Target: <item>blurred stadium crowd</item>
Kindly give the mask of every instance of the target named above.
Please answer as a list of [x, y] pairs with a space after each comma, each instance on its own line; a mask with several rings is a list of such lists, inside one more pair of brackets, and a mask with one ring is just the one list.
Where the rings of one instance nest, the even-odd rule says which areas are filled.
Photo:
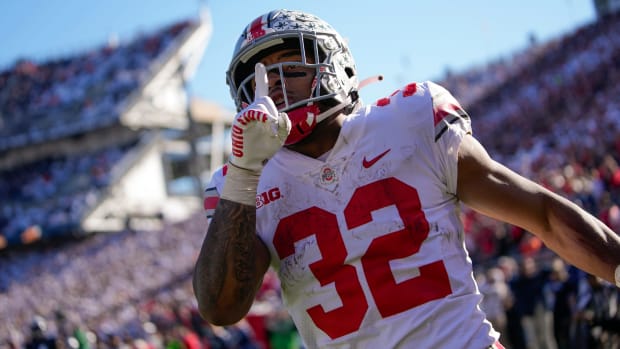
[[[6, 249], [0, 256], [0, 348], [36, 347], [43, 342], [63, 348], [294, 348], [300, 345], [295, 329], [280, 302], [278, 281], [270, 272], [248, 317], [234, 326], [215, 327], [199, 319], [191, 288], [191, 270], [205, 230], [205, 216], [199, 212], [189, 220], [152, 231], [133, 230], [38, 245], [27, 249]], [[512, 168], [579, 203], [620, 233], [620, 84], [620, 14], [610, 15], [551, 42], [535, 43], [525, 51], [506, 59], [447, 76], [439, 83], [450, 89], [472, 117], [475, 134], [494, 156]], [[491, 220], [465, 209], [466, 238], [483, 298], [481, 306], [502, 336], [500, 341], [508, 348], [620, 348], [620, 294], [618, 288], [564, 264], [535, 237], [524, 230]], [[183, 26], [183, 22], [127, 47], [99, 51], [38, 66], [22, 61], [0, 75], [0, 147], [67, 136], [64, 132], [106, 121], [118, 104], [140, 84], [142, 61], [152, 59]], [[24, 238], [22, 232], [34, 221], [57, 228], [57, 235], [70, 234], [74, 218], [99, 188], [105, 187], [108, 169], [131, 144], [95, 154], [84, 154], [69, 158], [53, 158], [1, 172], [0, 234], [8, 240]]]
[[[71, 137], [77, 137], [88, 132], [100, 129], [117, 122], [125, 105], [131, 103], [133, 95], [140, 93], [139, 89], [152, 74], [149, 69], [154, 61], [162, 56], [176, 37], [191, 24], [187, 21], [175, 24], [156, 33], [139, 38], [127, 44], [111, 43], [101, 48], [84, 54], [37, 64], [28, 60], [19, 61], [11, 69], [0, 72], [0, 152], [7, 152], [15, 148]], [[109, 183], [112, 166], [138, 141], [134, 138], [91, 151], [86, 150], [62, 155], [57, 154], [32, 162], [1, 170], [0, 195], [0, 246], [21, 244], [41, 235], [40, 227], [45, 227], [44, 233], [48, 238], [71, 234], [79, 224], [80, 220]]]

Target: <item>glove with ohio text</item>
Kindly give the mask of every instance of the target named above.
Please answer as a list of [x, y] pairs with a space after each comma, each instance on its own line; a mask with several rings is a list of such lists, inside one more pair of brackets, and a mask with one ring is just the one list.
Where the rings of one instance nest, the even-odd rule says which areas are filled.
[[291, 130], [291, 123], [286, 113], [279, 113], [273, 101], [268, 95], [268, 83], [266, 70], [264, 64], [258, 63], [255, 68], [255, 78], [256, 86], [254, 102], [245, 108], [235, 116], [232, 126], [232, 153], [220, 198], [246, 205], [255, 206], [256, 200], [256, 192], [259, 178], [265, 163], [282, 147]]
[[291, 123], [287, 115], [278, 111], [273, 101], [268, 95], [268, 81], [264, 64], [258, 63], [255, 68], [255, 74], [256, 88], [254, 101], [235, 116], [232, 126], [232, 153], [229, 162], [236, 167], [260, 173], [266, 161], [274, 155], [283, 145], [291, 130]]

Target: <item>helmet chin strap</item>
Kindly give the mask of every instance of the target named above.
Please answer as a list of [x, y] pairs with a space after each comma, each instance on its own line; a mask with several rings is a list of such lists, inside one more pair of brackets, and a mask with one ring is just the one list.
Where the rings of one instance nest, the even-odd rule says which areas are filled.
[[343, 110], [344, 106], [344, 103], [340, 103], [321, 113], [318, 105], [311, 103], [308, 105], [297, 108], [288, 112], [293, 127], [285, 142], [285, 145], [291, 145], [297, 143], [308, 136], [320, 122]]
[[340, 103], [335, 106], [334, 106], [319, 114], [316, 117], [317, 124], [333, 115], [337, 112], [344, 109], [347, 105], [344, 103]]
[[[317, 116], [317, 123], [321, 122], [332, 115], [339, 110], [351, 107], [350, 111], [358, 109], [359, 105], [359, 97], [352, 98], [350, 94], [347, 98], [348, 103], [344, 102], [337, 105], [329, 109], [322, 113]], [[351, 92], [357, 94], [359, 90], [373, 83], [383, 81], [383, 75], [377, 75], [375, 76], [369, 77], [360, 82], [357, 91], [353, 91]]]
[[[337, 112], [344, 109], [348, 108], [352, 111], [359, 108], [359, 97], [353, 97], [350, 95], [348, 95], [345, 102], [339, 103], [316, 116], [316, 120], [317, 124], [331, 116]], [[383, 75], [376, 75], [363, 80], [359, 85], [358, 90], [372, 83], [379, 82], [383, 80]], [[358, 92], [354, 90], [352, 93], [357, 94]]]
[[[312, 102], [306, 105], [288, 111], [291, 120], [295, 120], [292, 128], [299, 127], [299, 122], [306, 120], [306, 126], [301, 126], [298, 133], [292, 132], [284, 143], [288, 145], [294, 144], [300, 141], [311, 133], [316, 125], [337, 113], [343, 113], [348, 114], [360, 108], [360, 103], [357, 90], [352, 90], [350, 94], [345, 97], [345, 101], [340, 102], [326, 110], [321, 112], [316, 102]], [[372, 83], [384, 80], [382, 74], [365, 79], [359, 86], [360, 88]]]

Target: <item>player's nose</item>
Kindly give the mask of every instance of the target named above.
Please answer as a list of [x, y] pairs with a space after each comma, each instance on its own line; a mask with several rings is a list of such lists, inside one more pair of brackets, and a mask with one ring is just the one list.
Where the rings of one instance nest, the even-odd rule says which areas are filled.
[[273, 89], [272, 88], [281, 86], [282, 82], [281, 74], [280, 73], [278, 68], [272, 68], [274, 69], [270, 69], [267, 73], [269, 90]]

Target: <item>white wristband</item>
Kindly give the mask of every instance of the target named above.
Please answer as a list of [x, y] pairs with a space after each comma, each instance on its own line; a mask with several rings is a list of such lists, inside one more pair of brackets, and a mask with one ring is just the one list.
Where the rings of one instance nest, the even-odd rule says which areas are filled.
[[616, 286], [620, 288], [620, 265], [618, 265], [615, 270], [615, 280]]
[[235, 202], [256, 207], [256, 197], [258, 181], [260, 176], [260, 173], [240, 168], [228, 162], [228, 167], [223, 188], [220, 197]]

